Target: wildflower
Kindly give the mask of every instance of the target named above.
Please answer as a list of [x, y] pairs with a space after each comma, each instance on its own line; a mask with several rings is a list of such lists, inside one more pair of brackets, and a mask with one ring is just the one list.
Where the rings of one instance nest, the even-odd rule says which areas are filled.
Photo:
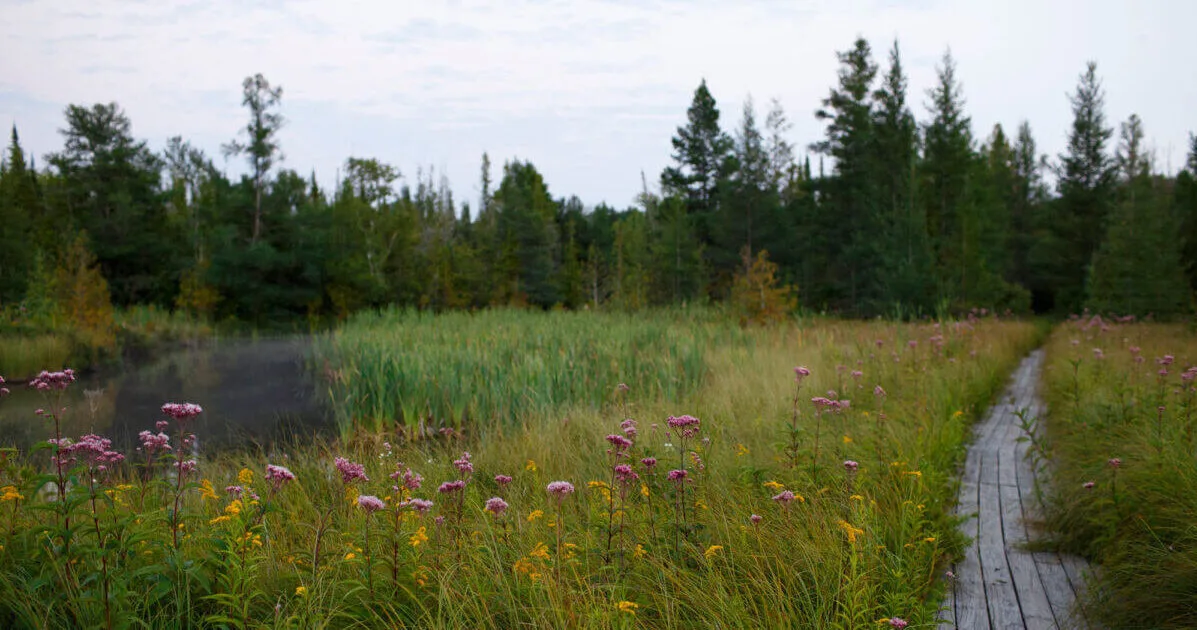
[[466, 475], [471, 474], [474, 469], [471, 459], [471, 454], [467, 451], [462, 454], [461, 458], [454, 460], [453, 464], [461, 474]]
[[1093, 348], [1094, 356], [1096, 360], [1104, 360], [1104, 351], [1100, 348]]
[[440, 485], [437, 491], [442, 494], [450, 494], [464, 489], [466, 485], [465, 480], [455, 480], [453, 481], [445, 482]]
[[852, 526], [851, 524], [843, 520], [839, 520], [837, 523], [840, 528], [844, 530], [850, 543], [855, 543], [857, 536], [864, 534], [863, 530]]
[[845, 444], [849, 444], [853, 442], [853, 440], [850, 436], [846, 435], [845, 434], [842, 438], [842, 442]]
[[417, 498], [413, 498], [401, 503], [399, 507], [409, 507], [417, 513], [422, 514], [427, 513], [434, 505], [432, 501]]
[[863, 502], [864, 497], [858, 494], [854, 494], [850, 496], [850, 500], [854, 500]]
[[776, 481], [772, 480], [764, 483], [763, 486], [771, 490], [775, 491], [779, 491], [784, 489], [784, 485]]
[[923, 539], [923, 542], [930, 543], [934, 543], [937, 539], [934, 537], [927, 537]]
[[646, 498], [650, 496], [650, 492], [648, 486], [642, 482], [640, 489], [642, 496]]
[[736, 448], [736, 455], [741, 456], [749, 454], [750, 451], [742, 444], [737, 443]]
[[548, 548], [546, 544], [542, 542], [537, 542], [533, 550], [528, 555], [529, 557], [547, 561], [550, 559]]
[[543, 510], [533, 510], [526, 518], [527, 522], [531, 523], [535, 521], [535, 520], [544, 516]]
[[528, 459], [525, 466], [525, 470], [534, 472], [537, 471], [537, 467], [536, 463], [532, 460]]
[[858, 468], [858, 462], [851, 460], [845, 460], [843, 464], [847, 472], [856, 472]]
[[641, 460], [641, 464], [645, 466], [646, 468], [651, 469], [657, 465], [657, 459], [653, 457], [646, 457]]
[[749, 519], [754, 525], [758, 525], [762, 522], [763, 518], [761, 515], [753, 513], [749, 518]]
[[638, 434], [638, 432], [636, 420], [629, 418], [621, 421], [621, 429], [628, 438], [635, 438]]
[[164, 414], [176, 420], [181, 424], [185, 422], [193, 419], [203, 411], [200, 406], [192, 403], [165, 403], [161, 409]]
[[1095, 482], [1093, 481], [1088, 481], [1083, 484], [1083, 488], [1089, 490], [1093, 489], [1095, 486]]
[[307, 595], [308, 591], [307, 587], [303, 586], [298, 586], [295, 591], [295, 594], [302, 597]]
[[886, 391], [879, 385], [876, 385], [874, 389], [874, 395], [878, 398], [885, 398], [887, 395]]
[[29, 382], [29, 386], [39, 391], [59, 390], [63, 390], [76, 380], [74, 371], [68, 368], [60, 372], [53, 372], [43, 371], [36, 377]]
[[606, 436], [606, 439], [614, 448], [617, 453], [631, 447], [633, 442], [623, 435], [614, 434]]
[[555, 495], [559, 500], [563, 500], [567, 496], [575, 491], [574, 485], [566, 481], [555, 481], [549, 483], [546, 487], [546, 491], [551, 495]]
[[683, 482], [688, 474], [686, 470], [682, 469], [676, 469], [674, 470], [670, 470], [667, 474], [667, 478], [671, 481], [673, 481], [679, 484]]
[[409, 538], [409, 545], [414, 548], [418, 548], [422, 544], [427, 542], [429, 539], [425, 526], [420, 526]]
[[498, 486], [502, 487], [506, 486], [512, 482], [512, 477], [505, 475], [500, 474], [495, 476], [494, 480]]
[[215, 500], [219, 498], [215, 491], [212, 482], [206, 478], [201, 481], [200, 493], [201, 493], [201, 498]]
[[630, 614], [634, 616], [639, 605], [634, 602], [628, 601], [621, 601], [616, 604], [617, 608], [620, 612]]
[[266, 479], [271, 482], [276, 491], [288, 482], [293, 481], [296, 477], [290, 470], [284, 467], [275, 465], [267, 465], [266, 470]]
[[629, 386], [624, 383], [619, 383], [616, 388], [618, 392], [626, 392], [630, 391], [630, 390]]
[[703, 555], [708, 560], [712, 558], [721, 551], [722, 551], [724, 547], [720, 545], [711, 545], [705, 550]]
[[385, 509], [386, 506], [384, 502], [376, 496], [370, 495], [362, 495], [358, 497], [358, 506], [365, 510], [369, 514], [379, 510]]
[[8, 485], [0, 489], [0, 502], [19, 501], [24, 499], [24, 496], [20, 494], [15, 486]]
[[156, 435], [147, 430], [139, 432], [139, 440], [141, 441], [142, 447], [148, 454], [152, 454], [156, 451], [163, 450], [171, 450], [169, 443], [169, 436], [164, 433], [160, 432]]
[[494, 497], [487, 500], [485, 506], [485, 510], [493, 513], [495, 517], [500, 516], [508, 507], [507, 502], [498, 497]]
[[175, 465], [179, 472], [184, 475], [194, 471], [197, 466], [197, 462], [194, 458], [190, 460], [182, 460], [175, 463]]
[[638, 559], [643, 557], [647, 555], [647, 551], [644, 548], [642, 544], [637, 544], [633, 552], [633, 556]]
[[623, 484], [628, 484], [639, 479], [638, 474], [633, 471], [630, 465], [625, 464], [621, 464], [614, 467], [614, 472], [618, 481]]
[[794, 500], [796, 495], [791, 490], [785, 490], [771, 498], [771, 499], [785, 507]]
[[908, 622], [898, 617], [894, 617], [890, 618], [888, 622], [891, 627], [899, 629], [907, 628]]
[[358, 480], [365, 481], [370, 481], [365, 473], [363, 465], [351, 462], [345, 458], [337, 457], [334, 461], [335, 466], [342, 476], [343, 483], [348, 484]]
[[859, 379], [859, 378], [863, 377], [863, 372], [859, 370], [855, 370], [851, 372], [851, 376], [855, 379]]
[[353, 552], [349, 552], [343, 557], [347, 561], [352, 560], [356, 558], [356, 554]]
[[922, 474], [921, 471], [913, 470], [915, 471], [906, 471], [902, 474], [906, 475], [913, 476], [920, 478], [921, 478]]
[[1123, 461], [1119, 458], [1112, 458], [1107, 461], [1109, 466], [1115, 469], [1119, 468]]

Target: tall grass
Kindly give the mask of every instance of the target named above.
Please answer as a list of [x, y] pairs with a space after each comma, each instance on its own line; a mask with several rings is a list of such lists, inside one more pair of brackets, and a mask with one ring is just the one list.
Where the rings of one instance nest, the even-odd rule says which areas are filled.
[[510, 425], [526, 413], [543, 413], [571, 406], [596, 408], [606, 401], [619, 383], [636, 383], [636, 396], [661, 397], [675, 400], [694, 391], [706, 373], [705, 353], [709, 348], [751, 341], [737, 328], [704, 312], [658, 311], [652, 318], [618, 313], [543, 313], [509, 310], [434, 315], [411, 310], [389, 310], [359, 314], [317, 344], [317, 357], [331, 381], [330, 393], [341, 412], [339, 421], [344, 431], [362, 428], [377, 430], [402, 425], [411, 435], [438, 427], [460, 428], [463, 423], [486, 427]]
[[48, 367], [59, 368], [67, 365], [72, 356], [74, 345], [69, 336], [60, 334], [39, 334], [29, 335], [9, 333], [0, 333], [0, 374], [9, 375], [10, 378], [27, 378]]
[[1054, 484], [1048, 524], [1058, 547], [1099, 561], [1098, 581], [1089, 592], [1087, 611], [1107, 628], [1197, 628], [1197, 434], [1197, 392], [1191, 367], [1197, 364], [1197, 337], [1183, 325], [1147, 324], [1118, 325], [1098, 320], [1077, 320], [1056, 330], [1048, 346], [1049, 363], [1045, 376], [1050, 414], [1048, 442], [1045, 446], [1054, 470]]
[[[703, 376], [680, 398], [634, 395], [644, 384], [627, 377], [628, 393], [611, 387], [558, 409], [523, 409], [500, 430], [402, 442], [400, 433], [357, 431], [335, 444], [301, 441], [262, 452], [201, 457], [196, 471], [180, 481], [167, 458], [149, 467], [118, 466], [101, 476], [91, 504], [85, 470], [76, 468], [70, 498], [56, 511], [39, 490], [51, 469], [43, 453], [8, 457], [0, 471], [0, 532], [0, 626], [104, 626], [106, 617], [157, 627], [401, 627], [444, 628], [819, 627], [876, 628], [883, 618], [901, 617], [915, 626], [933, 623], [943, 589], [937, 575], [961, 545], [949, 512], [954, 496], [953, 480], [970, 423], [988, 403], [1037, 334], [1028, 323], [985, 321], [926, 326], [835, 322], [728, 333], [731, 343], [709, 342], [703, 353]], [[286, 465], [298, 478], [275, 490], [263, 476], [266, 463]], [[361, 463], [367, 479], [345, 483], [335, 457]], [[358, 495], [378, 495], [388, 507], [371, 515], [356, 506]], [[555, 480], [570, 481], [577, 490], [560, 501], [545, 490]], [[817, 417], [812, 397], [852, 401]], [[427, 515], [401, 506], [413, 496], [436, 503]], [[671, 427], [668, 419], [687, 413], [701, 420], [695, 425]], [[495, 496], [510, 506], [497, 517], [483, 508]], [[465, 479], [464, 490], [437, 492], [439, 484]], [[621, 484], [620, 465], [625, 463], [640, 478]], [[74, 515], [70, 531], [54, 525], [65, 511]], [[224, 487], [254, 488], [256, 502], [243, 490], [240, 501]], [[418, 488], [404, 480], [408, 469], [424, 478]], [[795, 366], [806, 366], [812, 375], [795, 383]], [[685, 471], [684, 482], [670, 481], [670, 471]], [[607, 436], [626, 435], [631, 446]]]

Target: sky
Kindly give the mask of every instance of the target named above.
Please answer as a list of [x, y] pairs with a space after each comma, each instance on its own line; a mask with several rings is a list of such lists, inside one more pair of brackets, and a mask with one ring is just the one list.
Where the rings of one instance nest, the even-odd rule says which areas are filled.
[[975, 136], [983, 140], [999, 122], [1011, 135], [1022, 120], [1029, 120], [1041, 152], [1053, 156], [1063, 151], [1071, 116], [1068, 99], [1087, 60], [1095, 60], [1106, 91], [1106, 116], [1112, 127], [1134, 112], [1142, 118], [1159, 170], [1174, 171], [1183, 165], [1190, 131], [1197, 131], [1196, 1], [1010, 0], [995, 2], [916, 0], [507, 0], [501, 3], [466, 0], [207, 0], [174, 2], [165, 0], [0, 0], [0, 124], [16, 123], [26, 151], [41, 157], [60, 148], [65, 106], [116, 101], [131, 118], [133, 134], [157, 150], [178, 134], [207, 152], [231, 177], [246, 171], [241, 159], [222, 157], [219, 146], [236, 137], [247, 118], [241, 103], [241, 80], [258, 72], [283, 89], [282, 165], [331, 185], [348, 157], [372, 157], [397, 166], [412, 185], [420, 167], [447, 177], [458, 201], [477, 202], [481, 155], [488, 151], [498, 180], [505, 160], [529, 160], [542, 172], [553, 197], [576, 195], [589, 207], [602, 202], [626, 208], [640, 191], [642, 171], [653, 190], [671, 159], [671, 137], [683, 123], [696, 86], [705, 79], [722, 112], [721, 124], [729, 132], [738, 124], [746, 97], [753, 96], [760, 124], [772, 99], [778, 99], [792, 123], [790, 138], [802, 156], [825, 129], [813, 114], [836, 80], [836, 52], [846, 50], [858, 36], [868, 39], [883, 73], [888, 49], [897, 38], [910, 79], [910, 105], [921, 122], [942, 53], [951, 47]]

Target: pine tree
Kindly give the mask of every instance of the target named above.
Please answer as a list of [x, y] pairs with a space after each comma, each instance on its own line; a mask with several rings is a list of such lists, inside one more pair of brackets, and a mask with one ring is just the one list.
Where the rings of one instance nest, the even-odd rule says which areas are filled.
[[701, 242], [705, 245], [713, 244], [714, 218], [718, 208], [718, 191], [728, 175], [734, 142], [721, 130], [719, 123], [720, 114], [715, 100], [709, 91], [704, 78], [696, 90], [687, 114], [687, 124], [678, 128], [672, 140], [674, 166], [668, 167], [662, 172], [661, 183], [666, 195], [680, 195], [686, 200], [688, 213], [695, 218], [695, 227]]
[[258, 242], [262, 227], [262, 198], [267, 176], [273, 165], [279, 152], [277, 136], [284, 122], [282, 115], [277, 111], [282, 97], [282, 86], [272, 87], [261, 73], [243, 80], [243, 105], [249, 110], [250, 119], [243, 131], [248, 139], [244, 142], [234, 140], [224, 146], [225, 155], [245, 155], [253, 173], [254, 205], [251, 244]]
[[1191, 289], [1197, 292], [1197, 135], [1190, 133], [1190, 146], [1185, 168], [1177, 175], [1173, 202], [1175, 213], [1179, 220], [1182, 240], [1182, 260]]
[[725, 205], [726, 209], [723, 233], [720, 242], [722, 253], [736, 252], [746, 246], [750, 254], [747, 264], [751, 262], [751, 254], [754, 250], [754, 226], [758, 229], [770, 204], [770, 159], [765, 147], [763, 138], [756, 124], [754, 101], [750, 94], [745, 100], [741, 122], [735, 138], [734, 150], [735, 162], [734, 182], [728, 189], [732, 196]]
[[36, 242], [34, 235], [34, 222], [37, 216], [38, 196], [34, 183], [34, 174], [28, 168], [15, 125], [13, 125], [7, 158], [0, 160], [0, 305], [18, 300], [24, 295]]
[[1181, 240], [1177, 238], [1177, 227], [1168, 203], [1163, 178], [1152, 177], [1150, 161], [1144, 153], [1142, 122], [1133, 114], [1120, 128], [1120, 142], [1115, 161], [1121, 187], [1120, 200], [1113, 210], [1103, 243], [1095, 253], [1088, 282], [1088, 307], [1101, 313], [1148, 315], [1167, 317], [1192, 313], [1192, 294], [1184, 276], [1181, 258]]
[[1070, 98], [1074, 119], [1068, 137], [1067, 151], [1059, 157], [1058, 180], [1059, 207], [1052, 223], [1053, 241], [1058, 247], [1051, 265], [1050, 282], [1057, 287], [1054, 303], [1057, 310], [1074, 311], [1079, 309], [1084, 298], [1085, 277], [1093, 255], [1106, 231], [1106, 222], [1115, 181], [1115, 171], [1105, 146], [1114, 131], [1106, 126], [1104, 112], [1104, 92], [1096, 73], [1096, 62], [1089, 62], [1075, 92]]

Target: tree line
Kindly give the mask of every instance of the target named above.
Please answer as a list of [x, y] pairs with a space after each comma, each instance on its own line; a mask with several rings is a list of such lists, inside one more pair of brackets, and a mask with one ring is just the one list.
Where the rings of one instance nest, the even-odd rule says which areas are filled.
[[642, 175], [643, 191], [631, 208], [585, 207], [577, 197], [554, 197], [534, 164], [514, 158], [498, 168], [483, 154], [477, 199], [457, 202], [444, 177], [430, 168], [405, 178], [396, 167], [373, 157], [349, 157], [334, 190], [279, 164], [283, 90], [259, 74], [243, 81], [246, 126], [221, 151], [245, 159], [248, 173], [233, 181], [204, 152], [177, 136], [159, 153], [132, 135], [130, 119], [116, 103], [67, 106], [62, 149], [45, 156], [42, 169], [23, 149], [15, 126], [0, 172], [0, 305], [12, 319], [38, 312], [56, 278], [99, 275], [115, 305], [155, 304], [218, 319], [231, 318], [261, 324], [305, 318], [340, 318], [363, 308], [395, 303], [439, 310], [507, 305], [624, 309], [732, 298], [754, 278], [788, 285], [806, 309], [858, 316], [916, 317], [979, 307], [1064, 314], [1083, 310], [1166, 317], [1190, 313], [1197, 276], [1197, 139], [1192, 135], [1186, 165], [1175, 177], [1161, 172], [1144, 143], [1144, 123], [1134, 114], [1115, 129], [1104, 115], [1104, 92], [1094, 63], [1087, 64], [1070, 96], [1073, 118], [1065, 151], [1052, 159], [1039, 153], [1028, 122], [975, 137], [954, 60], [945, 52], [920, 120], [914, 115], [897, 41], [882, 70], [866, 39], [839, 53], [839, 76], [815, 113], [826, 129], [800, 160], [785, 111], [773, 100], [761, 124], [750, 96], [732, 129], [724, 129], [718, 105], [703, 80], [672, 140], [672, 164], [659, 175], [659, 195]]

